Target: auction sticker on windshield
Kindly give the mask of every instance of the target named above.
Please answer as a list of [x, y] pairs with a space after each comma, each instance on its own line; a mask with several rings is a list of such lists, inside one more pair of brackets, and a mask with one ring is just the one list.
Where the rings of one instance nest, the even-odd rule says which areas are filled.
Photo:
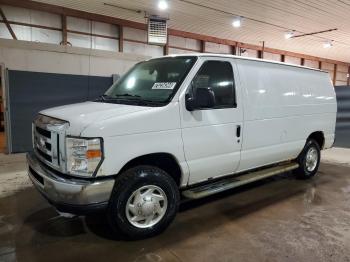
[[174, 88], [176, 84], [176, 82], [156, 82], [152, 87], [152, 89], [163, 89], [170, 90], [174, 89]]

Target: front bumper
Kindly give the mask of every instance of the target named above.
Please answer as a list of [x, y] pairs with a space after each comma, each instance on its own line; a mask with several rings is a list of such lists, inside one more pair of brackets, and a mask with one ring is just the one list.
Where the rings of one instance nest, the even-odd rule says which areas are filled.
[[27, 156], [28, 170], [28, 174], [32, 182], [38, 191], [54, 206], [61, 212], [77, 214], [83, 214], [105, 208], [107, 206], [114, 184], [114, 179], [110, 178], [105, 180], [89, 180], [73, 178], [65, 176], [51, 170], [39, 161], [33, 153], [28, 153]]

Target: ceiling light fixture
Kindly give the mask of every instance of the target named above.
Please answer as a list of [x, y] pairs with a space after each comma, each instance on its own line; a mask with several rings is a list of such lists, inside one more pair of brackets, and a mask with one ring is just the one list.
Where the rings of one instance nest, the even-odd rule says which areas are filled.
[[285, 38], [285, 39], [289, 39], [293, 37], [294, 35], [294, 31], [289, 31], [285, 32], [285, 36], [284, 34]]
[[333, 46], [333, 41], [328, 41], [324, 43], [323, 44], [324, 49], [325, 48], [329, 48]]
[[237, 28], [241, 27], [241, 23], [242, 19], [241, 17], [237, 17], [233, 20], [232, 25], [233, 27]]
[[161, 10], [166, 10], [168, 7], [168, 1], [166, 0], [159, 0], [158, 4], [158, 8]]

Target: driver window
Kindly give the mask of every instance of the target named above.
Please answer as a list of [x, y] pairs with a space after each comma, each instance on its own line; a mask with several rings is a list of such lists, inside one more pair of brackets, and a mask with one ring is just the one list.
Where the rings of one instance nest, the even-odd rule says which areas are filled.
[[195, 77], [192, 82], [192, 91], [195, 95], [195, 88], [205, 88], [209, 87], [214, 91], [216, 101], [215, 108], [235, 107], [235, 92], [233, 70], [230, 62], [222, 61], [206, 61], [202, 66]]

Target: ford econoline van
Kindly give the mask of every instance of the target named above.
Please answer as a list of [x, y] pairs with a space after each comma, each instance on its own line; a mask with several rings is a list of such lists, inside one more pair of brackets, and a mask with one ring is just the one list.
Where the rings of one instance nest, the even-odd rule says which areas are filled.
[[176, 215], [181, 198], [197, 199], [291, 170], [300, 178], [307, 179], [316, 175], [320, 161], [320, 150], [329, 148], [333, 145], [337, 109], [334, 88], [327, 72], [288, 64], [226, 55], [202, 54], [188, 54], [151, 59], [137, 64], [106, 91], [104, 95], [94, 101], [62, 106], [41, 111], [33, 122], [33, 152], [28, 154], [29, 176], [38, 191], [60, 212], [80, 214], [101, 210], [106, 213], [111, 227], [116, 231], [133, 238], [149, 237], [163, 231], [172, 221]]

